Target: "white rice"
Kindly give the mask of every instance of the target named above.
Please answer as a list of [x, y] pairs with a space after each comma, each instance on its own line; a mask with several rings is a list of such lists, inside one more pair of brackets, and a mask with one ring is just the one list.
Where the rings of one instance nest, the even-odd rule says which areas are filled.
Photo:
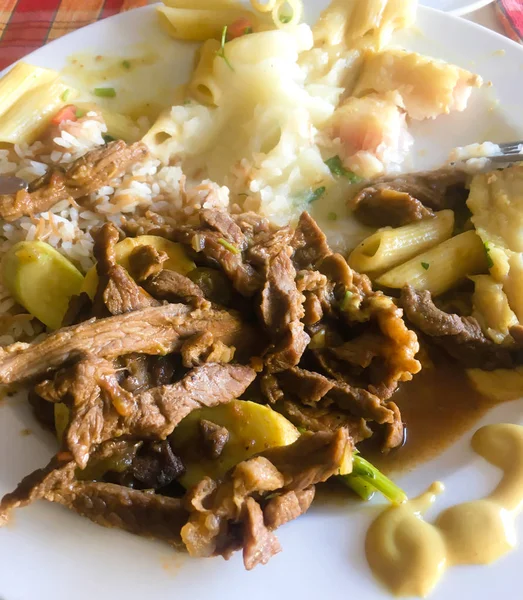
[[[189, 187], [180, 166], [162, 166], [159, 160], [148, 158], [144, 161], [133, 165], [128, 173], [96, 191], [81, 205], [65, 200], [58, 203], [48, 211], [32, 217], [24, 217], [12, 223], [0, 222], [0, 258], [14, 244], [20, 241], [38, 240], [47, 242], [69, 259], [84, 273], [93, 265], [93, 231], [107, 220], [119, 225], [137, 215], [145, 215], [148, 210], [158, 214], [169, 222], [185, 221], [202, 208], [229, 208], [229, 190], [209, 180]], [[46, 148], [40, 140], [31, 145], [23, 144], [15, 145], [12, 151], [0, 149], [0, 175], [15, 175], [29, 182], [41, 177], [54, 165], [66, 166], [96, 147], [105, 143], [103, 137], [108, 128], [93, 111], [77, 122], [67, 121], [59, 126], [59, 135], [53, 139], [53, 149]], [[31, 338], [43, 331], [43, 326], [18, 306], [0, 280], [0, 346]]]

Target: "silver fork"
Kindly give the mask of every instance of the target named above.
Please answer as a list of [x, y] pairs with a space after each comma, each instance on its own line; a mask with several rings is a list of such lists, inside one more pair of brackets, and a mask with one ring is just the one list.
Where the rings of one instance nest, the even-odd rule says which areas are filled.
[[500, 154], [498, 154], [486, 157], [493, 162], [505, 163], [509, 163], [523, 161], [523, 141], [518, 141], [514, 142], [510, 142], [499, 144], [500, 150]]

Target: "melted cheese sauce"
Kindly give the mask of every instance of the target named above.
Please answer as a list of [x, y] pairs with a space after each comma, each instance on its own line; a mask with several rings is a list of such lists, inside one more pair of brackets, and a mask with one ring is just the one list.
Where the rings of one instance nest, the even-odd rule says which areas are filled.
[[375, 576], [394, 594], [400, 596], [426, 596], [431, 592], [447, 568], [461, 564], [477, 565], [493, 563], [516, 546], [515, 518], [523, 508], [523, 427], [518, 425], [499, 424], [485, 426], [477, 431], [472, 439], [472, 449], [489, 462], [503, 471], [503, 477], [495, 490], [485, 498], [456, 505], [442, 512], [433, 524], [426, 522], [422, 516], [444, 490], [444, 486], [439, 482], [432, 484], [426, 492], [402, 505], [387, 509], [374, 521], [368, 531], [365, 545], [367, 560]]

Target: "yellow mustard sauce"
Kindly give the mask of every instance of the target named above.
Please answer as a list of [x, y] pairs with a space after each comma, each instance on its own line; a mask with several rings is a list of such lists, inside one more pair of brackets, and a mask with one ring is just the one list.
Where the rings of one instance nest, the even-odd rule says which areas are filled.
[[474, 451], [503, 472], [503, 477], [493, 492], [485, 498], [456, 505], [443, 511], [433, 524], [426, 522], [422, 516], [444, 490], [444, 485], [438, 482], [432, 484], [426, 492], [404, 504], [386, 509], [371, 525], [367, 534], [365, 546], [367, 560], [375, 576], [396, 596], [428, 596], [448, 567], [461, 564], [478, 565], [493, 563], [514, 548], [516, 543], [515, 519], [523, 507], [523, 426], [507, 424], [484, 426], [473, 435], [472, 444]]

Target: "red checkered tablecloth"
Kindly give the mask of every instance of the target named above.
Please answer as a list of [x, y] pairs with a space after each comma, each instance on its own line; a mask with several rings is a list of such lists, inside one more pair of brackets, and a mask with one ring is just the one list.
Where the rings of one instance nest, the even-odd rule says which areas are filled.
[[[22, 57], [50, 41], [93, 22], [133, 8], [146, 5], [148, 0], [0, 0], [0, 70]], [[523, 38], [523, 0], [496, 0], [496, 11], [508, 35], [520, 42]]]

